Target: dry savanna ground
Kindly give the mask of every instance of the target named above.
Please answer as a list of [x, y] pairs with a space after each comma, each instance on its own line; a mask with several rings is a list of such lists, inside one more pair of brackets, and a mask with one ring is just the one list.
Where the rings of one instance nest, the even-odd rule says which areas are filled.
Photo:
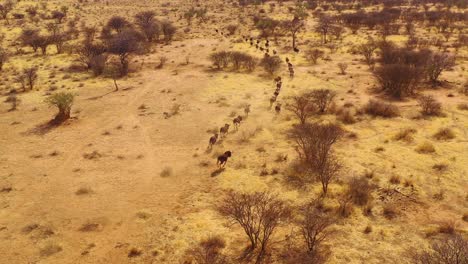
[[[407, 1], [361, 0], [356, 1], [152, 0], [0, 0], [0, 263], [177, 263], [192, 264], [253, 263], [468, 263], [468, 51], [467, 10], [466, 1], [418, 0]], [[219, 132], [225, 123], [230, 125], [227, 134]], [[208, 140], [219, 134], [211, 147]], [[224, 167], [216, 163], [228, 159]]]

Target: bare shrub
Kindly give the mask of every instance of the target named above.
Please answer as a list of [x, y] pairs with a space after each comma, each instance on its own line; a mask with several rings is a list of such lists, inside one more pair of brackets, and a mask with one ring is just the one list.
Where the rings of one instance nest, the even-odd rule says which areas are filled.
[[226, 257], [223, 255], [222, 251], [226, 246], [224, 239], [220, 236], [215, 236], [207, 238], [201, 241], [195, 246], [191, 249], [187, 250], [186, 255], [193, 260], [195, 264], [223, 264], [227, 263]]
[[291, 138], [295, 140], [297, 152], [302, 163], [307, 167], [308, 171], [311, 175], [315, 175], [322, 185], [323, 194], [327, 193], [329, 183], [336, 177], [342, 165], [333, 153], [332, 146], [344, 135], [344, 131], [339, 125], [331, 123], [325, 124], [317, 124], [319, 123], [309, 124], [295, 125], [290, 133]]
[[417, 152], [422, 154], [426, 154], [433, 153], [436, 151], [434, 147], [430, 142], [427, 141], [419, 145], [416, 149]]
[[372, 192], [374, 188], [369, 182], [369, 180], [365, 177], [354, 177], [349, 181], [348, 185], [348, 189], [347, 193], [351, 198], [354, 203], [361, 206], [368, 204], [371, 199]]
[[377, 46], [375, 42], [371, 39], [366, 43], [365, 44], [361, 44], [358, 48], [359, 53], [363, 55], [365, 59], [366, 64], [369, 66], [373, 65], [374, 63], [374, 53], [377, 48]]
[[431, 96], [429, 95], [423, 95], [418, 99], [418, 103], [421, 108], [421, 113], [426, 116], [438, 116], [442, 114], [442, 106], [440, 102], [439, 102]]
[[383, 214], [385, 218], [389, 219], [393, 219], [397, 217], [398, 215], [398, 211], [395, 205], [391, 204], [385, 204], [383, 208]]
[[170, 43], [172, 40], [177, 30], [177, 29], [171, 22], [167, 21], [163, 21], [160, 26], [161, 26], [161, 30], [164, 36], [164, 39], [166, 43]]
[[325, 113], [332, 102], [336, 95], [336, 92], [328, 89], [318, 89], [310, 92], [308, 95], [311, 99], [311, 102], [316, 106], [320, 113]]
[[433, 136], [435, 139], [440, 140], [446, 140], [453, 139], [455, 138], [455, 134], [452, 129], [448, 128], [440, 128]]
[[268, 74], [273, 75], [278, 71], [281, 66], [282, 62], [281, 58], [278, 56], [267, 56], [262, 59], [260, 63]]
[[433, 243], [431, 250], [426, 250], [410, 254], [412, 255], [413, 263], [420, 264], [434, 264], [438, 263], [457, 264], [468, 263], [468, 242], [462, 235], [457, 234], [444, 238], [440, 241]]
[[410, 95], [413, 95], [419, 83], [421, 78], [421, 74], [420, 70], [414, 67], [402, 64], [390, 64], [386, 65], [383, 65], [374, 71], [374, 75], [377, 79], [383, 92], [390, 96], [400, 99]]
[[411, 128], [401, 129], [394, 137], [394, 140], [401, 141], [411, 142], [414, 140], [413, 135], [414, 134], [417, 132], [415, 129]]
[[306, 51], [305, 54], [306, 59], [314, 64], [317, 64], [318, 59], [320, 59], [324, 57], [325, 53], [321, 50], [314, 48], [313, 48]]
[[346, 73], [347, 67], [348, 69], [348, 64], [344, 63], [339, 63], [337, 64], [339, 69], [340, 69], [340, 73], [343, 75], [347, 74]]
[[445, 53], [436, 53], [431, 55], [428, 61], [426, 70], [428, 79], [434, 84], [436, 84], [441, 73], [445, 70], [449, 69], [455, 65], [455, 57], [449, 54]]
[[209, 59], [210, 59], [214, 66], [215, 66], [219, 69], [227, 67], [229, 63], [229, 53], [225, 51], [220, 51], [211, 54]]
[[364, 107], [364, 111], [368, 114], [374, 116], [378, 116], [386, 118], [390, 118], [399, 116], [400, 114], [398, 109], [395, 105], [388, 103], [386, 103], [382, 101], [371, 99]]
[[249, 239], [250, 243], [248, 250], [252, 251], [258, 248], [257, 263], [262, 259], [266, 251], [271, 237], [277, 227], [289, 219], [291, 211], [289, 207], [275, 196], [267, 192], [256, 192], [251, 194], [245, 193], [241, 193], [229, 191], [226, 196], [218, 207], [218, 211], [223, 215], [240, 225]]
[[328, 239], [331, 233], [330, 226], [334, 224], [335, 220], [331, 217], [317, 208], [317, 201], [312, 201], [304, 206], [301, 210], [301, 217], [298, 222], [301, 232], [302, 237], [306, 245], [307, 253], [310, 257], [314, 256], [316, 257], [322, 255], [321, 251], [321, 247], [322, 243]]

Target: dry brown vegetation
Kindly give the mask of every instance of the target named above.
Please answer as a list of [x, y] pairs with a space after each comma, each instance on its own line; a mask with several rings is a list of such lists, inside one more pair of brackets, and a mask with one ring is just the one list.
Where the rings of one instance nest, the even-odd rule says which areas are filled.
[[0, 117], [0, 263], [160, 263], [215, 264], [387, 263], [456, 264], [467, 263], [467, 188], [468, 60], [467, 1], [458, 0], [303, 0], [172, 0], [0, 0]]

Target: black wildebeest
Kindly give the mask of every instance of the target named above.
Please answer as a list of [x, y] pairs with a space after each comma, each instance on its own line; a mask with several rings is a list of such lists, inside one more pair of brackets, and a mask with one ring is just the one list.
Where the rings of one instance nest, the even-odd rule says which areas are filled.
[[237, 117], [233, 119], [233, 124], [235, 128], [235, 130], [238, 130], [238, 128], [240, 125], [243, 119], [242, 116], [238, 115], [240, 116], [237, 116]]
[[275, 110], [278, 115], [281, 111], [281, 105], [282, 107], [281, 103], [278, 102], [276, 106], [275, 105]]
[[228, 160], [232, 155], [231, 151], [226, 151], [225, 153], [219, 156], [218, 155], [217, 161], [217, 165], [220, 167], [218, 168], [223, 168], [226, 164]]
[[215, 133], [209, 140], [209, 144], [208, 149], [211, 149], [213, 146], [217, 141], [218, 137], [218, 133]]
[[225, 124], [224, 126], [220, 128], [220, 131], [221, 137], [227, 136], [225, 135], [228, 133], [230, 125], [229, 124]]

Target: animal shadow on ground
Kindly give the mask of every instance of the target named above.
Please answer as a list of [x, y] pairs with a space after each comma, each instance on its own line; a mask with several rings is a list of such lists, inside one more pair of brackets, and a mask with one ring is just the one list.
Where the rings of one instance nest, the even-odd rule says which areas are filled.
[[211, 173], [211, 177], [215, 177], [221, 174], [225, 169], [226, 168], [220, 168], [216, 170]]

